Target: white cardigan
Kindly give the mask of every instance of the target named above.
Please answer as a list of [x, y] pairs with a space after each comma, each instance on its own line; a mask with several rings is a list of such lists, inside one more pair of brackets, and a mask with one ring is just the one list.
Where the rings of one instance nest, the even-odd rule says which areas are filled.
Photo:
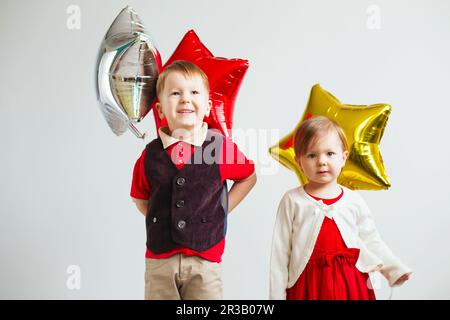
[[391, 287], [404, 273], [411, 273], [411, 269], [402, 263], [392, 252], [381, 239], [373, 221], [370, 211], [362, 197], [358, 193], [342, 186], [344, 194], [335, 204], [328, 206], [321, 201], [317, 201], [306, 193], [303, 187], [298, 187], [285, 193], [279, 206], [273, 234], [270, 273], [270, 299], [286, 299], [286, 289], [293, 286], [303, 271], [309, 260], [313, 250], [325, 216], [334, 219], [345, 243], [348, 248], [360, 248], [360, 254], [356, 264], [357, 269], [365, 273], [379, 271], [385, 276]]

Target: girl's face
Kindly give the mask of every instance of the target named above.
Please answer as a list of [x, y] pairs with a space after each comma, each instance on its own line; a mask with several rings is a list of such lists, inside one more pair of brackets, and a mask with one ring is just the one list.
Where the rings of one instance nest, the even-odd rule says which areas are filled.
[[312, 140], [305, 154], [296, 159], [303, 172], [306, 176], [310, 184], [329, 185], [336, 184], [340, 173], [345, 164], [349, 152], [343, 150], [342, 143], [337, 133], [333, 131], [326, 134], [319, 136]]

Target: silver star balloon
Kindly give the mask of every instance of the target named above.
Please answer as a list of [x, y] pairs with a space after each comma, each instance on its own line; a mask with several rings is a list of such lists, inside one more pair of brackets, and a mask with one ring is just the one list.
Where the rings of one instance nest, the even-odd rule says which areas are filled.
[[100, 103], [101, 110], [111, 130], [117, 135], [123, 134], [129, 128], [138, 138], [145, 138], [143, 134], [133, 125], [142, 120], [149, 111], [156, 96], [156, 82], [159, 72], [162, 68], [160, 55], [147, 33], [137, 13], [130, 6], [123, 9], [112, 23], [101, 44], [97, 60], [96, 81], [97, 97]]

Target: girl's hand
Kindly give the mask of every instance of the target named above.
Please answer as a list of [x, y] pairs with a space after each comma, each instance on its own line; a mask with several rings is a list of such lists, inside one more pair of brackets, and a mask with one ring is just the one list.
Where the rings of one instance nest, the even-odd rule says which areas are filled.
[[409, 280], [410, 274], [412, 273], [406, 273], [400, 277], [394, 284], [394, 286], [397, 286], [402, 284], [406, 281]]

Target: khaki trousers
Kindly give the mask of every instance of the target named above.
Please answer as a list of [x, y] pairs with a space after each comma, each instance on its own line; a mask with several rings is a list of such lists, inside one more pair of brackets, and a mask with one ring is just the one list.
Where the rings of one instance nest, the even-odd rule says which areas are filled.
[[164, 259], [146, 259], [145, 284], [145, 300], [219, 300], [223, 298], [223, 288], [221, 276], [221, 263], [212, 262], [195, 256], [186, 256], [180, 253]]

